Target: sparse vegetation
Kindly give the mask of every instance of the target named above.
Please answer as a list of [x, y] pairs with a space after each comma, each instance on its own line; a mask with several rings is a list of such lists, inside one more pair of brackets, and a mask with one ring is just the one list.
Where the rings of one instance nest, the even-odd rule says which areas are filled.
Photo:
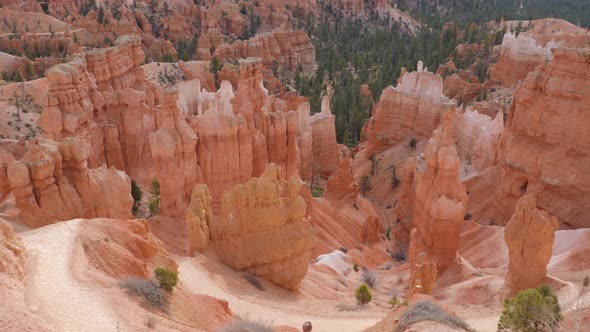
[[314, 186], [316, 187], [312, 188], [312, 196], [315, 197], [323, 197], [324, 193], [325, 190], [322, 188], [318, 186]]
[[404, 331], [416, 323], [424, 321], [432, 321], [455, 328], [462, 329], [466, 331], [474, 331], [464, 320], [457, 316], [448, 313], [435, 304], [429, 301], [422, 301], [413, 305], [402, 314], [397, 325], [394, 330], [394, 332], [399, 332]]
[[261, 283], [260, 282], [255, 276], [248, 274], [243, 276], [245, 280], [246, 280], [252, 285], [259, 290], [263, 291], [265, 290]]
[[150, 191], [151, 196], [148, 201], [148, 207], [150, 212], [150, 216], [157, 215], [160, 213], [160, 184], [157, 179], [153, 178], [151, 182]]
[[168, 307], [168, 302], [164, 290], [157, 285], [154, 281], [135, 277], [130, 277], [120, 282], [120, 287], [127, 290], [128, 294], [141, 297], [144, 305], [164, 311], [167, 311]]
[[358, 264], [354, 264], [353, 266], [353, 270], [356, 272], [360, 271], [359, 270]]
[[557, 298], [550, 288], [546, 284], [536, 288], [524, 290], [518, 293], [515, 297], [504, 300], [504, 308], [498, 324], [498, 331], [528, 332], [541, 331], [556, 331], [563, 318], [561, 314], [561, 309]]
[[220, 329], [219, 332], [271, 332], [274, 330], [267, 323], [258, 321], [259, 322], [250, 321], [242, 319], [239, 319]]
[[164, 289], [170, 293], [177, 284], [178, 280], [178, 273], [175, 272], [164, 268], [157, 268], [154, 272], [155, 276], [159, 283], [160, 287]]
[[136, 181], [132, 179], [131, 182], [131, 194], [133, 198], [134, 202], [133, 201], [132, 211], [133, 215], [137, 216], [139, 213], [139, 208], [141, 204], [141, 200], [143, 196], [143, 194], [141, 188], [137, 185]]
[[355, 297], [359, 305], [363, 305], [367, 304], [371, 302], [372, 298], [371, 292], [366, 284], [363, 284], [357, 288], [355, 292]]

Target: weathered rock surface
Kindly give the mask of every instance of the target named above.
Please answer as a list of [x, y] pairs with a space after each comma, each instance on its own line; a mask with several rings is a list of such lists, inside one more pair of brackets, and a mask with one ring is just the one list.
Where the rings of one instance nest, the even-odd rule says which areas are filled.
[[501, 136], [504, 128], [503, 117], [502, 113], [497, 113], [494, 119], [468, 107], [464, 112], [459, 109], [453, 122], [453, 134], [456, 139], [456, 145], [458, 154], [462, 160], [468, 160], [478, 170], [484, 169], [497, 163], [499, 153]]
[[311, 69], [315, 67], [315, 49], [306, 33], [300, 30], [290, 31], [280, 29], [275, 30], [268, 34], [259, 35], [245, 41], [238, 41], [232, 44], [223, 44], [215, 50], [214, 55], [221, 60], [229, 59], [234, 60], [252, 57], [261, 58], [265, 68], [270, 69], [277, 66], [291, 70], [296, 70], [299, 65], [306, 69]]
[[161, 213], [169, 215], [182, 215], [197, 177], [196, 144], [197, 139], [176, 105], [177, 95], [173, 89], [164, 91], [151, 82], [145, 82], [143, 70], [140, 66], [144, 59], [140, 38], [124, 36], [118, 39], [115, 47], [90, 51], [68, 63], [55, 66], [47, 72], [47, 78], [51, 83], [48, 96], [48, 106], [41, 115], [39, 124], [49, 138], [60, 141], [69, 136], [84, 138], [90, 142], [92, 147], [88, 162], [92, 168], [103, 164], [124, 171], [140, 183], [148, 184], [151, 179], [156, 178], [161, 182]]
[[193, 255], [197, 251], [203, 252], [207, 247], [209, 242], [209, 224], [212, 216], [211, 207], [211, 197], [207, 186], [203, 184], [197, 184], [194, 188], [191, 197], [191, 201], [189, 207], [187, 208], [185, 221], [186, 221], [189, 245], [189, 255]]
[[311, 225], [306, 217], [306, 203], [299, 194], [302, 183], [297, 177], [291, 178], [287, 183], [284, 179], [284, 170], [270, 163], [263, 174], [258, 178], [254, 178], [242, 185], [238, 185], [224, 194], [221, 215], [214, 217], [209, 226], [212, 243], [223, 262], [234, 269], [241, 270], [266, 279], [282, 287], [293, 290], [297, 288], [307, 271], [313, 240]]
[[11, 225], [3, 220], [0, 220], [0, 299], [4, 305], [0, 311], [0, 325], [4, 331], [53, 331], [47, 323], [37, 316], [29, 309], [30, 304], [25, 301], [25, 287], [24, 282], [26, 271], [26, 264], [27, 258], [26, 249], [21, 240], [15, 233]]
[[51, 141], [44, 141], [40, 143], [33, 141], [27, 143], [26, 148], [27, 152], [20, 158], [8, 164], [7, 170], [8, 182], [13, 193], [23, 222], [30, 226], [37, 227], [60, 221], [83, 217], [88, 218], [104, 217], [117, 218], [130, 218], [131, 214], [132, 199], [130, 193], [130, 181], [126, 174], [113, 168], [108, 169], [104, 166], [96, 169], [88, 169], [88, 160], [92, 148], [87, 142], [74, 138], [68, 138], [58, 144]]
[[586, 49], [556, 49], [554, 53], [554, 60], [538, 69], [517, 89], [502, 140], [501, 166], [502, 170], [498, 190], [498, 210], [505, 214], [500, 223], [506, 222], [513, 210], [517, 200], [526, 193], [533, 193], [537, 200], [537, 205], [559, 219], [562, 228], [575, 228], [588, 227], [590, 218], [590, 175], [587, 171], [590, 160], [590, 120], [588, 106], [590, 102], [590, 86], [589, 82], [590, 68], [590, 51]]
[[415, 293], [431, 295], [435, 285], [436, 279], [438, 273], [436, 263], [427, 261], [426, 253], [420, 253], [411, 267], [410, 286], [410, 296]]
[[384, 90], [373, 112], [372, 116], [363, 129], [363, 135], [367, 136], [369, 153], [371, 155], [382, 152], [391, 147], [400, 143], [405, 143], [412, 138], [421, 139], [430, 138], [432, 131], [438, 127], [444, 114], [454, 108], [455, 103], [443, 95], [443, 78], [423, 69], [422, 62], [418, 63], [418, 71], [403, 75], [397, 87], [389, 87]]
[[263, 84], [263, 62], [255, 59], [242, 59], [235, 69], [234, 86], [224, 80], [217, 92], [203, 90], [198, 80], [186, 81], [177, 89], [164, 89], [154, 82], [146, 81], [143, 69], [140, 65], [144, 58], [139, 38], [126, 36], [119, 38], [115, 47], [92, 51], [77, 57], [72, 62], [53, 67], [47, 74], [50, 85], [47, 107], [40, 118], [40, 126], [49, 138], [59, 141], [71, 136], [87, 139], [92, 147], [88, 162], [91, 168], [104, 164], [126, 172], [129, 176], [145, 186], [155, 177], [161, 183], [161, 213], [166, 216], [183, 217], [196, 182], [206, 182], [211, 193], [213, 211], [218, 212], [223, 193], [235, 186], [261, 174], [268, 163], [275, 163], [285, 169], [288, 177], [296, 175], [308, 180], [312, 173], [312, 160], [319, 161], [321, 174], [327, 178], [336, 167], [338, 158], [333, 115], [329, 114], [329, 110], [310, 118], [308, 105], [303, 98], [280, 98], [269, 95]]
[[328, 178], [327, 183], [326, 196], [338, 199], [353, 198], [357, 196], [359, 189], [352, 172], [351, 153], [345, 145], [340, 145], [340, 160], [336, 172]]
[[0, 0], [0, 7], [20, 11], [37, 12], [42, 13], [43, 11], [38, 1], [30, 0]]
[[131, 276], [147, 278], [151, 277], [155, 268], [162, 267], [177, 272], [176, 262], [168, 257], [160, 241], [152, 234], [146, 221], [140, 220], [93, 219], [81, 221], [78, 237], [89, 263], [95, 268], [114, 278], [120, 279]]
[[546, 275], [547, 265], [551, 258], [555, 232], [559, 226], [557, 219], [545, 211], [536, 208], [536, 201], [534, 195], [528, 194], [519, 199], [515, 212], [505, 229], [504, 236], [509, 252], [509, 262], [505, 285], [512, 295], [522, 290], [537, 287], [542, 284]]
[[521, 34], [517, 37], [510, 32], [505, 34], [502, 43], [502, 50], [497, 64], [492, 67], [490, 72], [492, 79], [500, 82], [505, 85], [513, 85], [526, 78], [529, 72], [533, 71], [536, 67], [548, 61], [552, 60], [553, 56], [551, 52], [551, 48], [557, 46], [554, 42], [544, 47], [537, 45], [535, 39], [527, 35]]
[[0, 274], [4, 274], [10, 277], [22, 280], [25, 275], [26, 252], [22, 242], [15, 233], [11, 225], [0, 219]]
[[410, 189], [415, 186], [415, 192], [407, 196], [414, 196], [414, 202], [412, 216], [412, 228], [410, 236], [409, 256], [412, 265], [421, 253], [425, 253], [427, 261], [431, 261], [435, 263], [439, 272], [443, 272], [456, 258], [459, 244], [460, 234], [467, 203], [467, 196], [465, 187], [458, 178], [459, 160], [452, 135], [451, 120], [452, 115], [448, 114], [442, 126], [435, 131], [426, 148], [424, 162], [418, 161], [413, 176], [414, 185], [406, 186]]

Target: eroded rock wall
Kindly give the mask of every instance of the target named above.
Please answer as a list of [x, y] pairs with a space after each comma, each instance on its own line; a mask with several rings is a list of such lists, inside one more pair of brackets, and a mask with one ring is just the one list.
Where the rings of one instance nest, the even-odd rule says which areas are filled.
[[554, 53], [554, 60], [538, 68], [516, 91], [502, 140], [501, 173], [498, 190], [498, 210], [504, 213], [504, 219], [499, 223], [505, 223], [513, 211], [518, 199], [526, 193], [531, 193], [535, 195], [538, 207], [557, 217], [562, 228], [580, 228], [589, 226], [590, 214], [590, 174], [587, 170], [590, 163], [590, 112], [590, 49], [556, 49]]
[[424, 69], [421, 62], [419, 62], [417, 71], [403, 75], [397, 87], [389, 87], [384, 90], [379, 101], [375, 107], [372, 116], [363, 129], [363, 134], [368, 140], [369, 156], [381, 152], [400, 143], [406, 143], [413, 138], [420, 140], [431, 137], [432, 131], [438, 127], [444, 114], [449, 111], [454, 109], [455, 103], [444, 96], [442, 78]]
[[467, 204], [467, 195], [465, 187], [459, 179], [459, 159], [452, 134], [451, 114], [448, 114], [442, 126], [434, 132], [426, 148], [424, 161], [418, 160], [412, 181], [416, 184], [405, 187], [416, 191], [405, 196], [414, 197], [412, 217], [412, 229], [410, 235], [409, 256], [412, 265], [422, 252], [426, 255], [426, 262], [435, 262], [438, 272], [442, 272], [455, 261], [459, 244], [460, 233], [463, 222]]
[[522, 290], [538, 287], [543, 283], [546, 276], [547, 266], [551, 258], [555, 232], [559, 226], [557, 219], [546, 212], [537, 208], [535, 198], [531, 193], [519, 199], [514, 214], [505, 228], [504, 236], [509, 253], [508, 273], [506, 277], [505, 286], [510, 294], [515, 294]]
[[16, 160], [8, 164], [6, 172], [10, 189], [15, 197], [16, 206], [19, 208], [22, 221], [29, 226], [38, 227], [60, 221], [78, 218], [94, 218], [98, 217], [121, 218], [130, 218], [132, 202], [130, 191], [130, 179], [124, 172], [111, 168], [101, 167], [94, 169], [88, 169], [88, 159], [91, 152], [91, 147], [87, 142], [76, 138], [68, 138], [58, 144], [52, 141], [44, 141], [40, 143], [33, 141], [28, 142], [26, 146], [26, 153]]

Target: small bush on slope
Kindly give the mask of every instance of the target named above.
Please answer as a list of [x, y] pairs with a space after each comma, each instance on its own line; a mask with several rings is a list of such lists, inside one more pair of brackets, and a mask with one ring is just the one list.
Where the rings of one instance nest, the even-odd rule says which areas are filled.
[[546, 331], [553, 331], [557, 329], [562, 318], [561, 311], [557, 298], [547, 285], [543, 285], [537, 288], [524, 290], [520, 292], [513, 298], [509, 298], [504, 301], [504, 309], [498, 324], [498, 331], [514, 331], [523, 332]]
[[172, 291], [173, 289], [176, 285], [178, 281], [178, 274], [175, 272], [162, 268], [157, 268], [154, 272], [157, 280], [158, 280], [160, 287], [166, 290], [167, 291]]
[[440, 307], [429, 301], [423, 301], [415, 304], [406, 310], [400, 317], [399, 322], [393, 332], [400, 332], [404, 331], [416, 323], [424, 321], [431, 321], [446, 325], [455, 328], [459, 328], [468, 331], [474, 331], [465, 321], [458, 317], [447, 313]]
[[357, 300], [358, 305], [362, 305], [370, 303], [372, 299], [372, 297], [371, 293], [366, 284], [362, 284], [364, 285], [359, 286], [355, 292], [355, 297]]
[[155, 282], [145, 279], [133, 277], [129, 277], [121, 282], [120, 285], [122, 288], [126, 289], [128, 294], [142, 297], [144, 304], [150, 307], [159, 309], [167, 312], [168, 305], [168, 301], [163, 289], [158, 286]]
[[266, 324], [261, 322], [256, 322], [239, 319], [220, 329], [219, 332], [271, 332], [274, 330]]

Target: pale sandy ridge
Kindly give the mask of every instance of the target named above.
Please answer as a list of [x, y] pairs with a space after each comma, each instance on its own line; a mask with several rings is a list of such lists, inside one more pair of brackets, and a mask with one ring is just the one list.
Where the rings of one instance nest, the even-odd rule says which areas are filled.
[[238, 294], [230, 293], [221, 286], [217, 281], [212, 279], [209, 272], [199, 264], [206, 258], [202, 257], [190, 258], [182, 257], [176, 257], [179, 265], [179, 277], [190, 292], [205, 294], [229, 301], [231, 311], [239, 316], [256, 321], [261, 321], [277, 325], [288, 325], [300, 328], [305, 321], [312, 321], [314, 330], [321, 331], [357, 332], [374, 325], [383, 318], [384, 314], [367, 311], [339, 311], [334, 300], [328, 305], [322, 301], [311, 299], [294, 300], [275, 298], [275, 294], [269, 294], [269, 289], [257, 297], [255, 292], [248, 292], [247, 298]]
[[74, 248], [76, 235], [80, 224], [80, 220], [74, 220], [47, 226], [20, 234], [28, 251], [29, 259], [27, 264], [26, 297], [27, 303], [58, 331], [117, 331], [118, 327], [117, 316], [108, 302], [101, 293], [75, 279], [71, 271], [70, 260]]

